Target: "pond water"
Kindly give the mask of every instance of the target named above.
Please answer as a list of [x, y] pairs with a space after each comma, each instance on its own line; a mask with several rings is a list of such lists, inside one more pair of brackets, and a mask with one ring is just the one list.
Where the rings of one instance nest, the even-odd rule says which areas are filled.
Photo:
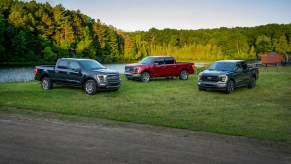
[[[12, 68], [0, 68], [0, 83], [13, 82], [25, 82], [34, 80], [34, 67], [14, 67]], [[124, 68], [126, 64], [103, 64], [105, 67], [110, 69], [115, 70], [122, 74], [124, 73]], [[208, 63], [195, 63], [195, 67], [201, 67]]]

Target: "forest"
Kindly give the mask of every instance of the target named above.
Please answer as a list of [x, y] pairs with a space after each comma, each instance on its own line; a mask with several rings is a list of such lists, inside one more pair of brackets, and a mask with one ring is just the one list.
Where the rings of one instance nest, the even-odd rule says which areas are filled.
[[226, 28], [190, 30], [166, 29], [161, 30], [153, 28], [147, 31], [128, 32], [119, 30], [111, 25], [107, 25], [99, 20], [93, 19], [86, 15], [82, 14], [79, 10], [75, 11], [65, 9], [61, 4], [51, 6], [48, 2], [44, 3], [38, 3], [34, 1], [26, 2], [15, 0], [0, 0], [0, 62], [52, 62], [59, 58], [66, 57], [88, 58], [95, 59], [102, 63], [116, 63], [137, 61], [147, 56], [156, 55], [170, 55], [175, 57], [180, 61], [213, 61], [223, 59], [242, 59], [251, 60], [258, 59], [259, 55], [264, 53], [273, 51], [282, 54], [291, 54], [291, 24], [271, 24], [252, 27], [246, 27]]

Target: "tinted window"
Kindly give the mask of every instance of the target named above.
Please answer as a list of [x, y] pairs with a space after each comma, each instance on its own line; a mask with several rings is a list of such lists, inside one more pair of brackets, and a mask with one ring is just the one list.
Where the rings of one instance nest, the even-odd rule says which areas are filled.
[[158, 58], [155, 62], [155, 64], [161, 65], [165, 64], [165, 62], [164, 58]]
[[155, 58], [156, 57], [147, 57], [145, 58], [138, 63], [145, 64], [150, 64], [154, 62]]
[[234, 71], [235, 65], [235, 63], [225, 62], [216, 62], [212, 64], [208, 67], [208, 70], [213, 70], [228, 71]]
[[165, 64], [174, 64], [174, 58], [165, 58]]
[[98, 62], [94, 60], [82, 60], [84, 61], [80, 61], [80, 63], [82, 67], [83, 68], [87, 70], [94, 70], [101, 69], [105, 69], [105, 67], [101, 64]]
[[68, 61], [62, 60], [60, 62], [59, 60], [58, 67], [58, 68], [62, 68], [66, 69], [68, 64]]
[[71, 69], [75, 69], [73, 70], [77, 69], [80, 69], [80, 67], [78, 63], [76, 62], [70, 62], [69, 67]]

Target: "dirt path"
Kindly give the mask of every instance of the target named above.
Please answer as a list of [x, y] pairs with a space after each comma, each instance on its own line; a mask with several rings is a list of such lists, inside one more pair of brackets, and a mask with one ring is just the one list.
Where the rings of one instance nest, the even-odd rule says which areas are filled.
[[[24, 114], [17, 114], [17, 109], [0, 107], [0, 163], [160, 163], [255, 163], [291, 163], [291, 144], [285, 143], [279, 143], [247, 138], [184, 130], [152, 126], [98, 119], [78, 118], [74, 116], [61, 122], [59, 118], [63, 119], [68, 116], [41, 112], [26, 111], [30, 115]], [[45, 114], [46, 118], [42, 118]], [[51, 119], [56, 117], [59, 119]]]

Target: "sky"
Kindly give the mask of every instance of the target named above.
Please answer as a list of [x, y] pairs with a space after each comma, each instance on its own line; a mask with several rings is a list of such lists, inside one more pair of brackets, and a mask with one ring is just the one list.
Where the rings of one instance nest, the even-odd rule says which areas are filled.
[[251, 27], [273, 23], [280, 24], [287, 24], [291, 23], [291, 0], [35, 0], [42, 3], [48, 2], [53, 6], [61, 4], [68, 10], [79, 10], [84, 14], [96, 20], [98, 19], [107, 25], [111, 25], [118, 29], [129, 32], [136, 31], [146, 31], [152, 28], [161, 29], [167, 28], [176, 29], [187, 29], [191, 30], [202, 29], [210, 29], [224, 27], [232, 28], [233, 27]]

